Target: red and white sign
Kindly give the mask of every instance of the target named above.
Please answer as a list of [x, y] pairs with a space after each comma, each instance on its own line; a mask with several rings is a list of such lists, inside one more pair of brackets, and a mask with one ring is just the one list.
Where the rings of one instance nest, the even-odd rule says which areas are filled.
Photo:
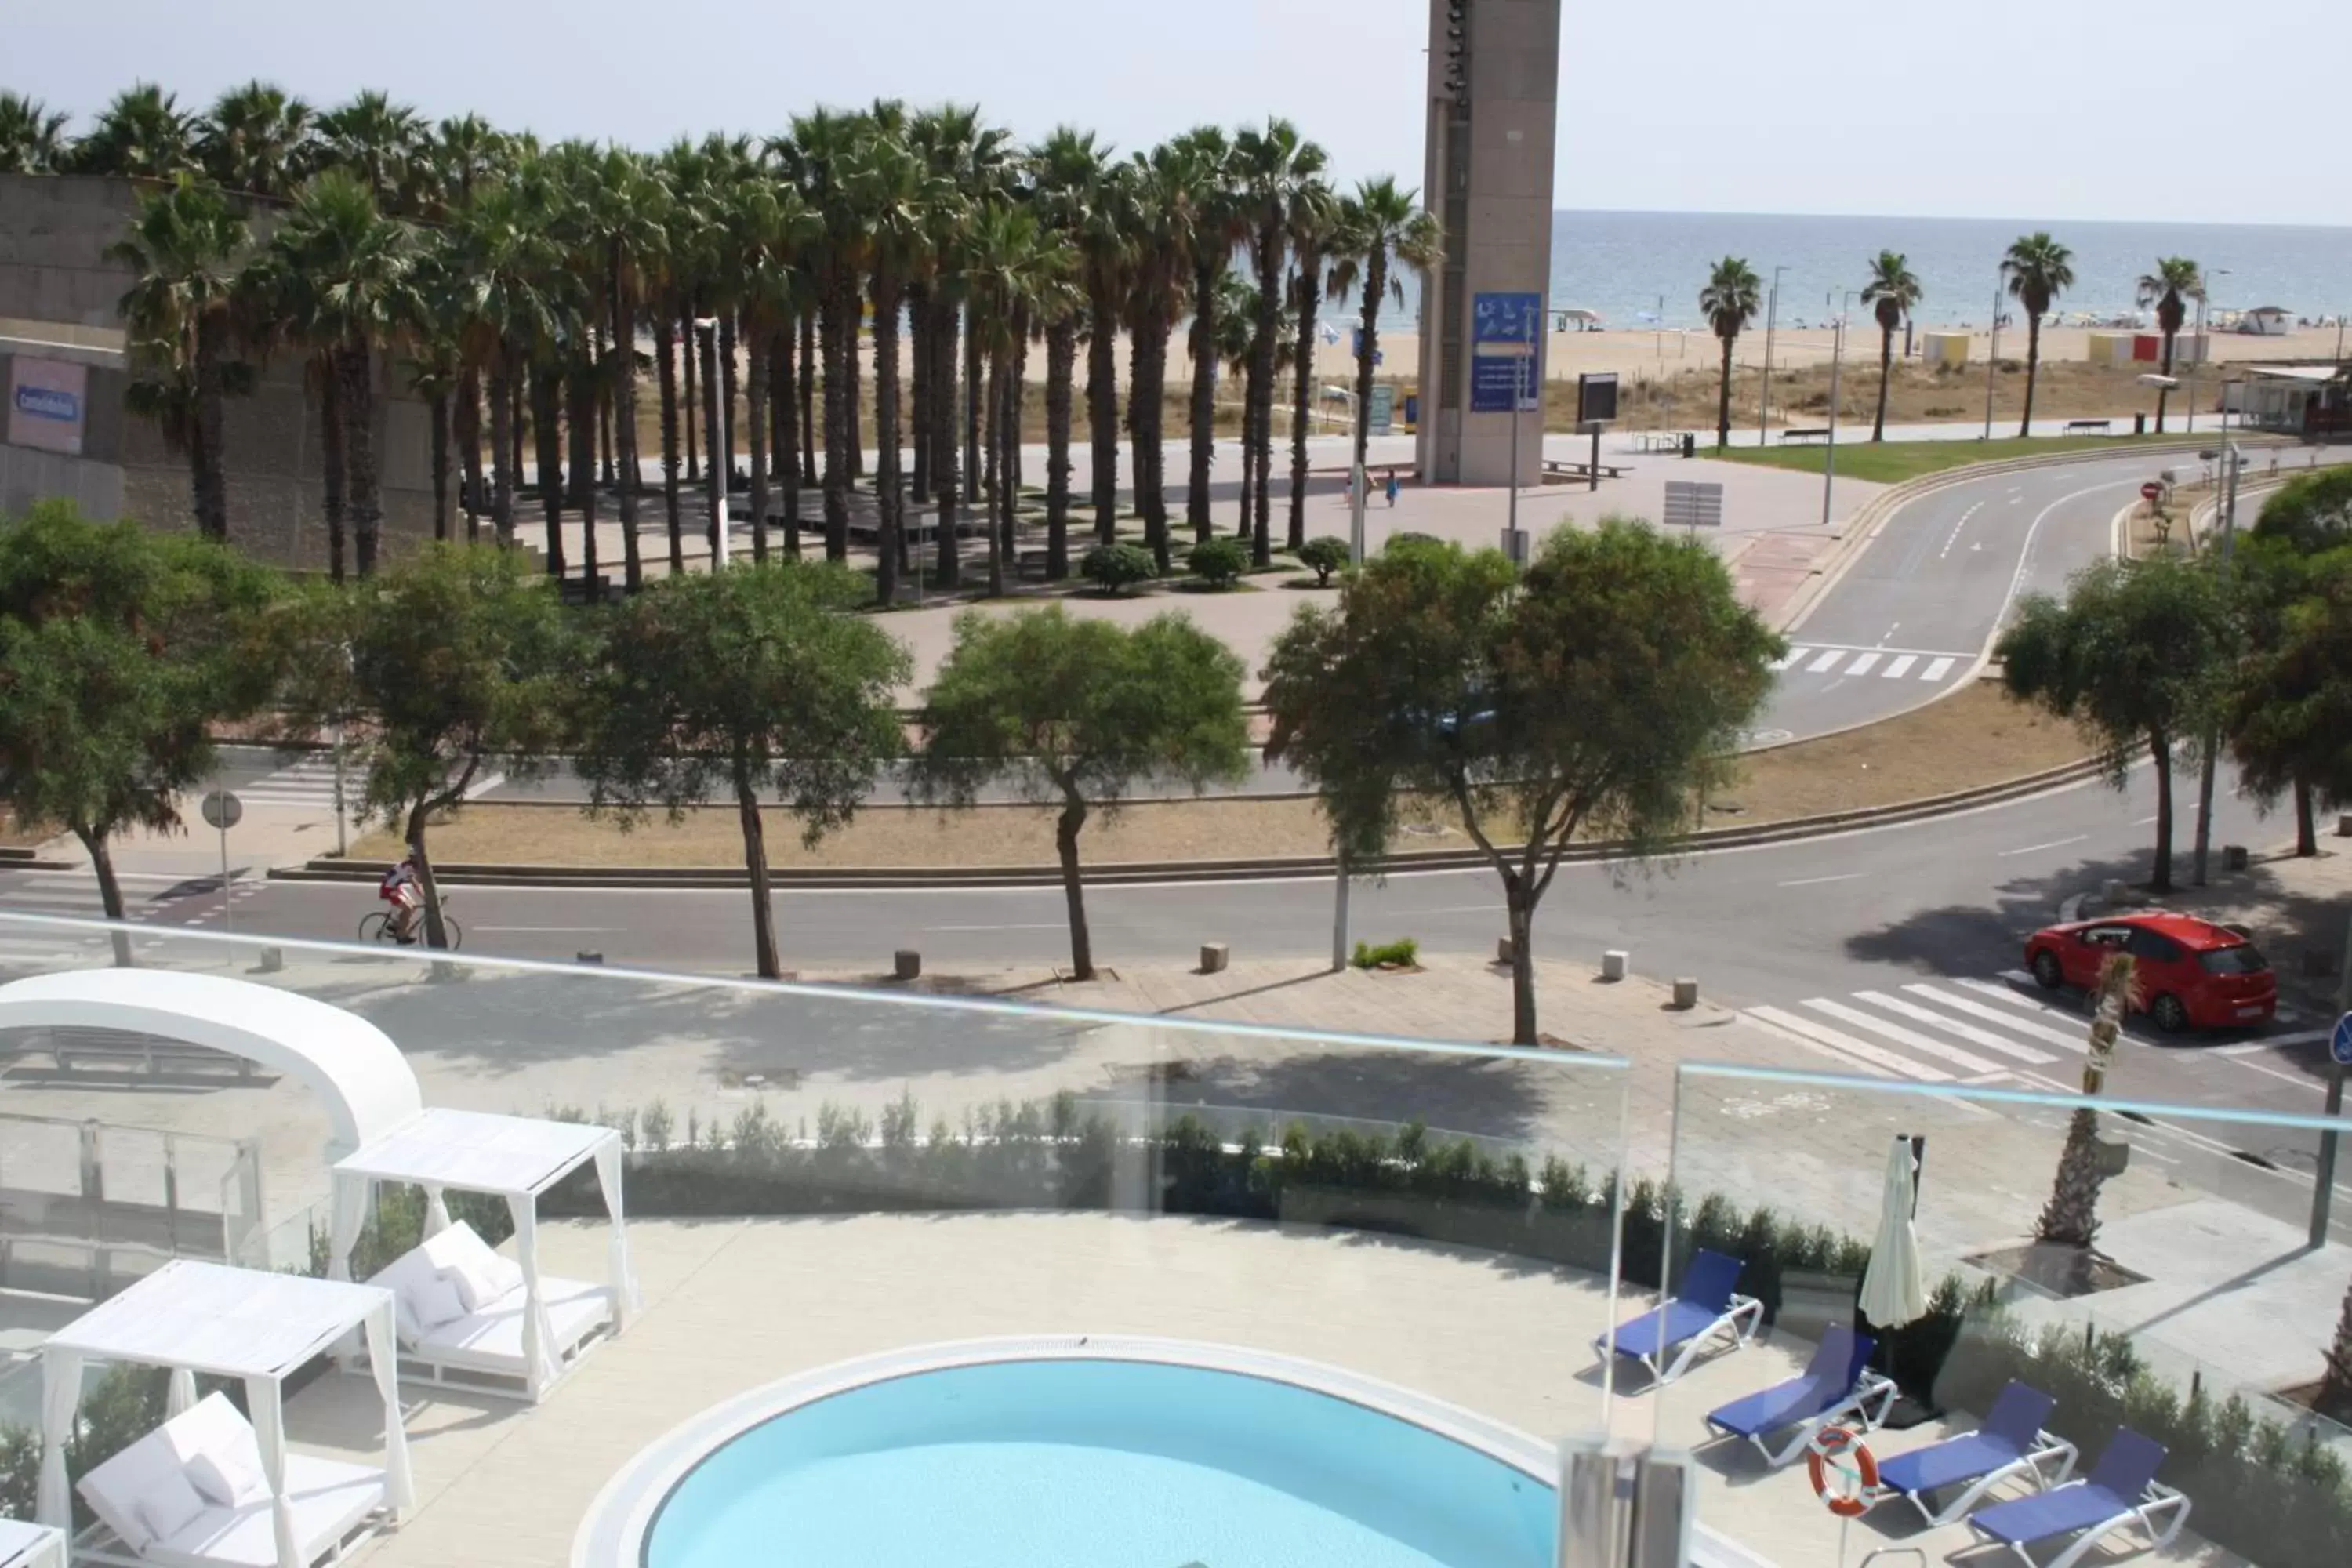
[[87, 422], [87, 366], [17, 355], [11, 358], [8, 390], [6, 439], [9, 444], [79, 456], [82, 451]]
[[2148, 481], [2140, 486], [2140, 493], [2145, 501], [2155, 502], [2160, 500], [2166, 493], [2166, 488], [2162, 483], [2156, 481]]

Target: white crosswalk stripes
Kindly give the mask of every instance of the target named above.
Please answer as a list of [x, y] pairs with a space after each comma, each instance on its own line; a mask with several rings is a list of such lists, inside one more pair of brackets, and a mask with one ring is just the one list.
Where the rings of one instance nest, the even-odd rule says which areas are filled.
[[1926, 1082], [2008, 1083], [2041, 1087], [2072, 1076], [2060, 1063], [2085, 1053], [2088, 1019], [2078, 1010], [2068, 1010], [2063, 997], [2047, 1002], [2023, 971], [2009, 971], [1997, 977], [1949, 977], [1805, 998], [1786, 1005], [1749, 1007], [1743, 1016], [1775, 1034], [1841, 1062], [1848, 1070]]
[[[235, 790], [241, 802], [249, 805], [293, 805], [333, 810], [335, 796], [335, 769], [332, 755], [321, 753], [304, 757]], [[346, 799], [348, 804], [353, 781], [346, 774]]]
[[1811, 644], [1793, 647], [1770, 667], [1786, 681], [1819, 676], [1833, 680], [1869, 676], [1890, 679], [1913, 679], [1927, 684], [1940, 684], [1955, 674], [1973, 667], [1973, 656], [1942, 653], [1931, 650], [1904, 650], [1881, 647], [1864, 647], [1853, 645]]

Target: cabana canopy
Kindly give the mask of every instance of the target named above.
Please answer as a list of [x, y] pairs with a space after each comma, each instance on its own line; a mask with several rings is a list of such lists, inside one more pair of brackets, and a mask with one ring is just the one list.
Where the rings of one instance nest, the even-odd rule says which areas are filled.
[[364, 1331], [384, 1407], [386, 1493], [396, 1513], [413, 1505], [414, 1490], [394, 1371], [394, 1305], [391, 1291], [371, 1287], [260, 1272], [179, 1258], [57, 1331], [42, 1347], [44, 1450], [38, 1497], [39, 1521], [70, 1531], [72, 1511], [65, 1450], [73, 1430], [86, 1360], [152, 1364], [173, 1370], [169, 1412], [175, 1416], [194, 1405], [195, 1374], [242, 1380], [271, 1496], [280, 1568], [303, 1568], [292, 1509], [286, 1495], [282, 1379], [355, 1330]]
[[363, 1146], [334, 1165], [333, 1251], [330, 1272], [344, 1279], [365, 1216], [370, 1182], [394, 1181], [421, 1185], [427, 1194], [427, 1237], [450, 1226], [445, 1192], [452, 1187], [505, 1196], [513, 1220], [528, 1304], [522, 1326], [526, 1386], [534, 1399], [557, 1374], [554, 1338], [543, 1299], [536, 1241], [536, 1199], [592, 1158], [611, 1219], [608, 1268], [614, 1332], [621, 1332], [640, 1300], [628, 1254], [624, 1210], [622, 1164], [625, 1143], [618, 1131], [604, 1127], [435, 1108]]

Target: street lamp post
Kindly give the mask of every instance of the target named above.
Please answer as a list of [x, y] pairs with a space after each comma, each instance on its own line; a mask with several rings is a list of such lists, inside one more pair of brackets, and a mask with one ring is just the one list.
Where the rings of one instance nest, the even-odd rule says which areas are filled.
[[[2216, 782], [2216, 754], [2220, 746], [2220, 735], [2208, 733], [2200, 772], [2200, 795], [2193, 857], [2192, 882], [2199, 887], [2207, 886], [2212, 805]], [[2220, 456], [2227, 469], [2222, 514], [2221, 573], [2225, 587], [2230, 574], [2233, 550], [2236, 511], [2243, 454], [2235, 443], [2225, 443]]]
[[698, 335], [706, 335], [712, 348], [711, 370], [705, 391], [706, 451], [712, 458], [706, 466], [706, 480], [710, 513], [711, 571], [724, 569], [729, 561], [729, 489], [731, 464], [721, 449], [723, 418], [718, 389], [722, 374], [717, 359], [719, 345], [719, 324], [717, 318], [696, 318], [693, 324]]
[[1825, 465], [1822, 523], [1826, 530], [1832, 521], [1836, 440], [1840, 405], [1843, 346], [1848, 311], [1855, 296], [1855, 290], [1846, 290], [1834, 321], [1832, 374], [1830, 394], [1830, 417]]
[[1768, 444], [1767, 429], [1774, 340], [1777, 319], [1777, 304], [1781, 275], [1788, 269], [1784, 264], [1775, 268], [1773, 280], [1768, 300], [1768, 321], [1759, 416], [1759, 447]]

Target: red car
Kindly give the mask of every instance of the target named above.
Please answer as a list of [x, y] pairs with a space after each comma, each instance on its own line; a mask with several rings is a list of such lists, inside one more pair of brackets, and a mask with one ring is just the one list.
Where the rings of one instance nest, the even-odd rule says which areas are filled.
[[2141, 996], [2140, 1006], [2164, 1032], [2256, 1026], [2273, 1018], [2278, 1003], [2275, 976], [2258, 949], [2242, 934], [2194, 917], [2168, 912], [2142, 912], [2048, 927], [2032, 935], [2025, 947], [2025, 964], [2043, 989], [2092, 985], [2104, 957], [2119, 950], [2135, 957]]

